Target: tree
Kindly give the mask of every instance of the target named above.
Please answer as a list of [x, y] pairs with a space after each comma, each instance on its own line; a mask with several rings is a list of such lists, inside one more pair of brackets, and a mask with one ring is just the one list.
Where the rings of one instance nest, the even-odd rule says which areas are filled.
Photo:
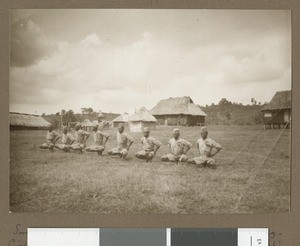
[[59, 116], [61, 114], [58, 112], [54, 115]]
[[257, 101], [253, 98], [251, 98], [251, 101], [252, 105], [256, 105], [257, 103]]
[[225, 98], [222, 98], [219, 102], [219, 106], [225, 106], [232, 105], [232, 103]]
[[75, 117], [74, 112], [73, 110], [70, 110], [66, 111], [66, 112], [63, 118], [63, 124], [66, 125], [70, 122], [72, 122], [76, 121], [76, 115]]
[[89, 114], [93, 113], [93, 109], [90, 107], [86, 109], [86, 112]]
[[61, 112], [62, 115], [65, 115], [66, 114], [66, 110], [64, 109], [62, 109]]
[[255, 124], [262, 124], [263, 122], [264, 117], [263, 116], [261, 113], [262, 112], [259, 112], [254, 115], [252, 117]]
[[42, 115], [43, 117], [47, 114], [43, 113], [42, 113], [41, 117]]
[[231, 118], [231, 113], [230, 112], [227, 112], [226, 111], [225, 116], [227, 119], [228, 120], [232, 119]]
[[60, 124], [60, 122], [56, 119], [54, 119], [50, 122], [51, 124], [54, 129], [58, 129]]
[[82, 114], [87, 114], [87, 108], [81, 108]]

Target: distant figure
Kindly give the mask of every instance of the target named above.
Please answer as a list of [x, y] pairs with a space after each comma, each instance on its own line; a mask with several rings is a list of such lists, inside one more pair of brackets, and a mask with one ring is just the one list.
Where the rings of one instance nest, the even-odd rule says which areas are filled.
[[197, 143], [197, 147], [200, 155], [199, 157], [195, 157], [187, 161], [192, 164], [203, 165], [216, 165], [215, 160], [210, 157], [212, 157], [216, 155], [222, 148], [220, 144], [209, 138], [208, 137], [208, 131], [206, 127], [202, 127], [201, 130], [201, 138], [198, 139]]
[[168, 144], [172, 153], [165, 155], [161, 157], [161, 160], [165, 162], [185, 162], [189, 159], [188, 158], [186, 155], [186, 154], [189, 150], [191, 148], [192, 144], [185, 140], [186, 139], [179, 138], [180, 134], [180, 132], [178, 128], [175, 128], [173, 131], [173, 138], [170, 139]]
[[86, 142], [90, 135], [90, 133], [85, 131], [82, 129], [82, 125], [79, 123], [75, 125], [75, 143], [71, 145], [71, 149], [78, 151], [80, 152], [78, 153], [82, 153], [82, 150], [85, 149], [86, 145]]
[[143, 132], [144, 136], [141, 140], [142, 146], [143, 146], [143, 150], [142, 151], [138, 151], [135, 156], [140, 159], [145, 159], [147, 162], [152, 160], [154, 156], [155, 156], [157, 151], [160, 147], [161, 146], [161, 142], [160, 142], [154, 138], [149, 136], [150, 135], [150, 131], [147, 127], [143, 129]]
[[94, 146], [86, 147], [85, 150], [89, 152], [97, 152], [98, 155], [102, 155], [102, 153], [104, 150], [105, 149], [105, 145], [109, 138], [109, 134], [105, 133], [99, 129], [98, 125], [94, 125], [96, 126], [93, 126], [93, 137], [95, 145]]
[[66, 152], [69, 152], [72, 144], [74, 143], [75, 139], [69, 131], [68, 133], [68, 129], [65, 125], [63, 128], [63, 136], [62, 134], [61, 144], [55, 144], [55, 147]]
[[101, 131], [105, 128], [105, 122], [100, 119], [99, 121], [98, 119], [98, 130], [102, 130]]
[[105, 121], [103, 121], [104, 116], [102, 116], [104, 115], [100, 112], [97, 118], [98, 124], [98, 130], [102, 131], [105, 127]]
[[54, 132], [53, 128], [51, 124], [47, 133], [46, 138], [47, 142], [39, 146], [39, 148], [44, 149], [51, 149], [49, 150], [53, 151], [55, 144], [58, 140], [60, 138], [59, 134], [55, 131]]
[[131, 136], [124, 132], [124, 124], [120, 123], [118, 126], [117, 139], [118, 147], [116, 148], [111, 149], [108, 153], [110, 155], [119, 155], [120, 157], [125, 159], [125, 158], [128, 154], [128, 152], [130, 148], [133, 143], [133, 139]]

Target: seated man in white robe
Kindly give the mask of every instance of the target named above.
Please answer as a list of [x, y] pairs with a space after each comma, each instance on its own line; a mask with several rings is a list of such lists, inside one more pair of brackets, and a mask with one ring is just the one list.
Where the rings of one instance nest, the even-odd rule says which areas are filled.
[[137, 152], [135, 155], [137, 158], [146, 160], [146, 162], [151, 161], [156, 154], [157, 151], [160, 147], [161, 146], [161, 142], [152, 137], [150, 137], [150, 131], [147, 127], [143, 129], [143, 132], [144, 136], [141, 140], [142, 146], [143, 146], [143, 150]]
[[55, 146], [56, 148], [64, 151], [65, 152], [70, 152], [71, 145], [74, 143], [75, 139], [69, 131], [68, 133], [68, 129], [65, 125], [65, 127], [63, 127], [63, 132], [61, 142], [61, 144], [55, 144]]
[[125, 159], [128, 154], [128, 152], [130, 148], [133, 143], [133, 139], [131, 136], [124, 132], [124, 124], [120, 123], [118, 126], [117, 139], [118, 147], [112, 149], [107, 153], [110, 155], [118, 155], [122, 158]]
[[40, 144], [39, 148], [44, 149], [50, 149], [52, 152], [55, 146], [56, 141], [57, 142], [60, 137], [58, 133], [55, 131], [53, 129], [52, 124], [49, 128], [48, 132], [47, 130], [46, 139], [47, 141], [41, 145]]
[[75, 127], [75, 143], [71, 145], [71, 149], [74, 150], [79, 151], [79, 153], [82, 153], [82, 150], [85, 149], [86, 145], [86, 142], [90, 135], [90, 133], [86, 131], [83, 130], [81, 124], [77, 123]]
[[98, 125], [95, 125], [93, 128], [93, 135], [94, 143], [95, 145], [88, 147], [85, 148], [86, 151], [91, 152], [97, 152], [98, 155], [102, 155], [102, 153], [105, 149], [105, 145], [109, 138], [109, 134], [105, 133], [99, 129]]
[[178, 128], [175, 128], [173, 131], [173, 138], [170, 139], [168, 144], [170, 148], [171, 153], [163, 156], [161, 158], [162, 161], [167, 162], [177, 162], [175, 163], [181, 162], [185, 162], [188, 160], [187, 153], [191, 147], [192, 145], [191, 143], [184, 139], [180, 138], [180, 132]]
[[206, 165], [211, 166], [215, 166], [216, 164], [215, 160], [211, 157], [213, 157], [223, 148], [220, 144], [209, 138], [208, 137], [208, 131], [206, 127], [202, 127], [201, 130], [201, 138], [199, 138], [197, 142], [197, 146], [199, 153], [200, 157], [195, 157], [187, 161], [190, 163], [204, 166]]

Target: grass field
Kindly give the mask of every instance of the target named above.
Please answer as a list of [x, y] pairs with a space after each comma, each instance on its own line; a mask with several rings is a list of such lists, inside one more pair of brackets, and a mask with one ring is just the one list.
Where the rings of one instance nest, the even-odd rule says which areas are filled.
[[[168, 152], [167, 143], [172, 134], [172, 127], [158, 127], [157, 131], [152, 131], [152, 135], [164, 143], [151, 164], [134, 158], [134, 153], [141, 148], [140, 139], [142, 133], [131, 133], [135, 140], [128, 156], [128, 161], [106, 155], [108, 150], [116, 145], [116, 130], [111, 129], [107, 131], [111, 136], [103, 156], [99, 156], [95, 153], [66, 153], [56, 150], [52, 153], [47, 150], [40, 150], [37, 146], [45, 141], [45, 131], [11, 131], [10, 154], [10, 211], [15, 212], [36, 212], [103, 213], [166, 213], [170, 214], [179, 213], [183, 214], [202, 213], [254, 213], [289, 212], [290, 199], [290, 129], [284, 130], [276, 145], [272, 147], [282, 130], [261, 130], [262, 126], [209, 126], [209, 135], [223, 146], [222, 151], [215, 158], [220, 165], [215, 169], [203, 168], [188, 164], [161, 163], [159, 156]], [[181, 127], [181, 136], [194, 144], [188, 155], [190, 157], [197, 156], [196, 141], [199, 135], [199, 127]], [[87, 144], [92, 144], [91, 137]]]

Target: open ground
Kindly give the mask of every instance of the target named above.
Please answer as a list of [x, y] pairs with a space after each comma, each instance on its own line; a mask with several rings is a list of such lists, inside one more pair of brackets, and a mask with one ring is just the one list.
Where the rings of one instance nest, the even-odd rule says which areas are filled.
[[[172, 127], [160, 126], [150, 134], [161, 141], [162, 145], [153, 161], [148, 163], [134, 157], [134, 153], [141, 149], [140, 139], [143, 133], [129, 133], [134, 137], [135, 141], [129, 153], [127, 161], [106, 154], [109, 149], [116, 146], [116, 129], [106, 130], [111, 135], [102, 157], [94, 153], [64, 153], [58, 150], [52, 151], [38, 149], [38, 145], [45, 142], [46, 131], [10, 131], [10, 212], [89, 213], [162, 213], [172, 214], [219, 213], [259, 213], [288, 212], [290, 203], [290, 151], [291, 135], [289, 129], [261, 130], [263, 126], [208, 126], [209, 136], [221, 144], [223, 148], [215, 158], [219, 165], [216, 169], [202, 168], [189, 164], [164, 163], [160, 161], [160, 156], [169, 152], [167, 142], [172, 136]], [[191, 142], [193, 146], [188, 153], [189, 157], [197, 156], [196, 141], [200, 135], [200, 127], [179, 127], [181, 131], [181, 137]], [[92, 145], [91, 136], [86, 145]]]

